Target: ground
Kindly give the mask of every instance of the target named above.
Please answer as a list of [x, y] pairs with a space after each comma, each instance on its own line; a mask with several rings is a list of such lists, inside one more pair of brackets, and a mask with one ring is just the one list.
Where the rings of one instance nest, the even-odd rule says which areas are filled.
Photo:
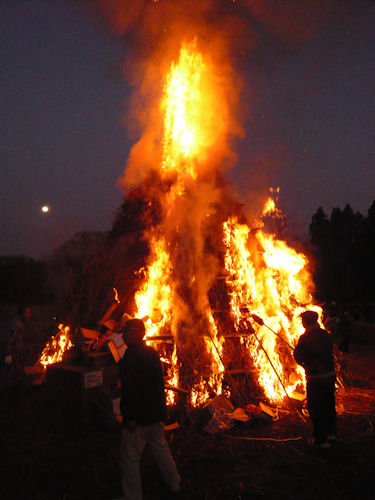
[[[302, 420], [295, 411], [280, 412], [277, 421], [256, 419], [246, 424], [239, 424], [225, 432], [211, 435], [203, 432], [203, 411], [185, 419], [177, 430], [167, 432], [170, 446], [183, 480], [182, 499], [229, 500], [244, 499], [374, 499], [375, 480], [374, 467], [375, 437], [375, 372], [374, 368], [375, 344], [368, 335], [364, 339], [359, 334], [344, 357], [346, 371], [344, 375], [345, 386], [337, 392], [339, 439], [332, 448], [325, 450], [317, 449], [308, 443], [311, 433], [311, 424]], [[2, 401], [0, 417], [3, 465], [0, 470], [0, 499], [5, 500], [83, 500], [109, 500], [120, 495], [119, 445], [120, 427], [106, 423], [98, 416], [80, 425], [64, 424], [51, 406], [44, 384], [37, 386], [30, 386], [10, 407]], [[146, 453], [142, 465], [145, 500], [161, 500], [169, 497], [150, 458]], [[39, 343], [47, 336], [50, 322], [39, 323], [41, 333], [25, 339], [25, 357], [34, 362], [38, 355]], [[39, 326], [36, 318], [33, 327]], [[366, 327], [357, 324], [358, 329]]]

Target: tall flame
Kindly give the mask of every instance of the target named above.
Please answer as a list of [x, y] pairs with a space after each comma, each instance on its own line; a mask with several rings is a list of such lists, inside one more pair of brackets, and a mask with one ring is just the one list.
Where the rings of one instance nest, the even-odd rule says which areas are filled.
[[[142, 176], [148, 188], [155, 179], [148, 206], [157, 198], [158, 222], [144, 231], [150, 250], [147, 264], [144, 268], [144, 281], [134, 296], [135, 306], [134, 315], [145, 321], [147, 343], [157, 348], [164, 366], [167, 386], [189, 391], [191, 406], [202, 405], [210, 396], [222, 394], [229, 348], [225, 336], [234, 330], [241, 343], [241, 351], [256, 368], [259, 383], [270, 402], [280, 402], [299, 386], [304, 387], [303, 370], [293, 361], [292, 350], [303, 330], [299, 315], [307, 307], [321, 313], [321, 308], [312, 305], [311, 282], [307, 269], [308, 259], [274, 236], [263, 232], [262, 217], [271, 215], [282, 220], [283, 216], [271, 198], [265, 203], [260, 217], [252, 228], [231, 214], [239, 208], [221, 200], [226, 193], [216, 172], [231, 156], [228, 137], [242, 134], [233, 116], [231, 105], [233, 81], [228, 85], [231, 69], [218, 63], [217, 56], [198, 48], [198, 40], [182, 43], [178, 57], [171, 64], [165, 80], [160, 106], [162, 130], [155, 147], [155, 137], [160, 128], [151, 121], [146, 132], [132, 150], [127, 167], [133, 175], [124, 176], [124, 182], [131, 183], [142, 164], [148, 172]], [[39, 361], [43, 366], [60, 361], [65, 351], [72, 346], [69, 327], [60, 324], [59, 334], [46, 345]], [[229, 320], [225, 326], [211, 308], [211, 292], [223, 270], [226, 278], [224, 296], [230, 307]], [[167, 399], [170, 404], [176, 403], [176, 391], [167, 390]], [[145, 162], [136, 160], [157, 150], [160, 157], [147, 157]], [[117, 290], [113, 289], [116, 302], [119, 302]], [[275, 195], [279, 193], [278, 188], [270, 191]], [[210, 247], [211, 240], [219, 243]], [[216, 227], [209, 227], [214, 220]]]
[[[223, 369], [219, 354], [222, 348], [212, 316], [207, 297], [199, 304], [191, 304], [197, 309], [189, 313], [196, 316], [196, 325], [190, 320], [190, 330], [186, 325], [187, 310], [184, 295], [200, 295], [198, 277], [203, 274], [202, 262], [204, 250], [198, 224], [196, 233], [191, 229], [189, 238], [194, 255], [183, 263], [181, 259], [187, 257], [186, 253], [176, 241], [180, 231], [186, 235], [189, 224], [190, 211], [181, 212], [181, 206], [189, 203], [187, 196], [194, 198], [195, 181], [200, 177], [199, 167], [204, 166], [205, 151], [213, 144], [213, 137], [209, 132], [213, 114], [206, 106], [210, 101], [208, 90], [212, 82], [212, 69], [201, 53], [196, 50], [196, 42], [183, 45], [177, 62], [172, 64], [166, 79], [161, 109], [164, 114], [164, 130], [162, 142], [161, 176], [172, 176], [176, 179], [162, 200], [165, 220], [149, 235], [151, 253], [144, 286], [134, 295], [137, 306], [136, 314], [140, 317], [145, 317], [148, 342], [165, 330], [170, 331], [175, 343], [172, 359], [170, 386], [179, 384], [179, 366], [183, 363], [185, 343], [195, 343], [203, 360], [203, 369], [198, 373], [186, 375], [192, 382], [191, 402], [194, 405], [207, 399], [212, 392], [220, 392]], [[199, 334], [199, 338], [192, 339], [194, 329], [198, 327], [198, 322], [202, 330]], [[176, 267], [186, 265], [185, 272], [178, 277]], [[204, 223], [206, 217], [202, 215], [200, 225]]]
[[[225, 368], [225, 336], [210, 307], [209, 292], [217, 276], [220, 264], [218, 255], [209, 257], [205, 248], [204, 234], [208, 217], [215, 212], [213, 206], [218, 199], [214, 180], [207, 181], [208, 164], [212, 170], [211, 155], [216, 144], [227, 135], [226, 104], [221, 98], [225, 93], [220, 86], [219, 71], [209, 57], [198, 50], [197, 42], [183, 43], [177, 61], [172, 63], [167, 76], [160, 108], [163, 115], [162, 155], [159, 162], [159, 174], [164, 186], [160, 191], [161, 223], [145, 232], [151, 248], [144, 284], [135, 295], [136, 309], [135, 314], [145, 320], [147, 341], [158, 349], [168, 367], [168, 385], [188, 385], [190, 389], [190, 401], [193, 406], [204, 403], [212, 394], [221, 394]], [[232, 322], [249, 357], [257, 369], [259, 383], [270, 401], [281, 401], [299, 385], [304, 386], [302, 370], [294, 362], [291, 351], [302, 331], [299, 315], [309, 304], [311, 309], [310, 278], [306, 270], [307, 258], [259, 228], [255, 232], [231, 216], [217, 232], [221, 231], [225, 250], [224, 265], [226, 272]], [[264, 206], [263, 215], [271, 213], [281, 215], [271, 198]], [[172, 338], [173, 348], [163, 345], [158, 341], [165, 338]], [[254, 321], [254, 317], [264, 318], [263, 325]], [[174, 402], [174, 394], [168, 393], [169, 402]]]
[[201, 121], [199, 116], [204, 108], [202, 100], [201, 84], [202, 76], [205, 66], [201, 54], [193, 52], [186, 47], [181, 50], [178, 64], [172, 64], [167, 80], [165, 90], [165, 97], [162, 105], [165, 109], [163, 150], [163, 158], [162, 167], [165, 171], [178, 169], [182, 173], [189, 174], [195, 179], [197, 175], [195, 165], [190, 161], [185, 160], [195, 157], [202, 146]]

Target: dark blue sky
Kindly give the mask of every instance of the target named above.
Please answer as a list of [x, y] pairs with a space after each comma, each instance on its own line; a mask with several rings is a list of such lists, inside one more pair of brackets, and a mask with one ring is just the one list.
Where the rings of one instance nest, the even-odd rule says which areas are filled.
[[[276, 41], [258, 51], [265, 64], [259, 63], [259, 57], [251, 64], [247, 74], [247, 80], [253, 93], [252, 118], [247, 126], [246, 149], [245, 157], [249, 158], [260, 185], [267, 178], [270, 185], [279, 185], [281, 189], [280, 204], [292, 222], [306, 232], [312, 215], [321, 204], [328, 215], [335, 206], [343, 207], [347, 203], [365, 215], [375, 196], [375, 2], [339, 2], [337, 7], [315, 35], [301, 44], [290, 47], [282, 46]], [[248, 169], [240, 167], [234, 175], [238, 178], [248, 179]], [[263, 162], [265, 176], [260, 173]]]
[[[118, 78], [115, 68], [125, 51], [119, 40], [99, 34], [89, 19], [69, 1], [12, 1], [0, 2], [1, 57], [0, 116], [0, 255], [23, 254], [38, 257], [46, 255], [78, 231], [109, 229], [122, 195], [116, 183], [124, 168], [130, 145], [121, 122], [130, 92], [125, 81]], [[320, 204], [329, 215], [333, 207], [350, 203], [353, 209], [366, 214], [375, 196], [375, 2], [340, 2], [342, 8], [333, 11], [324, 26], [308, 40], [293, 46], [267, 34], [251, 52], [238, 59], [237, 66], [245, 79], [243, 102], [249, 109], [246, 136], [238, 146], [239, 162], [229, 175], [245, 203], [266, 186], [281, 186], [280, 203], [292, 225], [306, 233], [312, 215]], [[40, 208], [47, 203], [52, 208], [48, 214], [42, 214]]]
[[[126, 82], [111, 77], [112, 67], [120, 53], [120, 46], [113, 40], [98, 35], [89, 19], [72, 8], [70, 3], [65, 1], [12, 1], [1, 3], [1, 179], [0, 222], [1, 226], [0, 254], [26, 254], [34, 257], [47, 254], [79, 230], [109, 230], [114, 212], [121, 202], [121, 191], [116, 188], [116, 181], [124, 167], [129, 146], [120, 122], [127, 93]], [[52, 207], [48, 214], [42, 215], [40, 208], [44, 203]]]

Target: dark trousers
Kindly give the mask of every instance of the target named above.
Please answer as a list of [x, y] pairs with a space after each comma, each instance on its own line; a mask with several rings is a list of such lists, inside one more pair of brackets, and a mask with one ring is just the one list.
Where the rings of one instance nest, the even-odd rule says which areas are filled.
[[315, 442], [319, 444], [327, 441], [329, 435], [336, 434], [337, 430], [335, 403], [335, 397], [334, 393], [335, 389], [335, 376], [330, 376], [328, 377], [313, 379], [308, 379], [307, 384], [307, 405], [310, 417], [314, 426], [314, 434]]

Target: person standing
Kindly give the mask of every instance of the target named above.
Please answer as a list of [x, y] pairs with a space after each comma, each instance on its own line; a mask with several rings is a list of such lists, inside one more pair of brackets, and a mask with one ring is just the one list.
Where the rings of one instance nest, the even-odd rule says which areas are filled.
[[26, 322], [31, 317], [31, 308], [27, 305], [20, 305], [18, 308], [18, 313], [10, 323], [10, 325], [6, 333], [3, 345], [2, 367], [1, 388], [4, 391], [9, 391], [11, 395], [15, 396], [24, 377], [24, 370], [20, 359], [20, 355], [22, 347]]
[[351, 332], [352, 328], [351, 319], [348, 311], [345, 309], [338, 319], [338, 324], [340, 336], [340, 340], [339, 349], [344, 353], [348, 352], [351, 338]]
[[330, 440], [336, 439], [337, 428], [335, 404], [335, 382], [336, 378], [333, 351], [333, 346], [331, 337], [327, 331], [321, 328], [318, 323], [318, 315], [315, 311], [307, 310], [301, 314], [302, 323], [305, 329], [304, 334], [299, 339], [294, 352], [294, 357], [297, 363], [303, 367], [306, 375], [307, 389], [307, 408], [314, 427], [314, 443], [323, 448], [330, 448]]
[[121, 401], [120, 406], [122, 417], [121, 459], [122, 465], [122, 481], [124, 500], [142, 500], [142, 490], [140, 468], [140, 460], [144, 449], [147, 444], [158, 465], [164, 481], [169, 487], [172, 493], [177, 493], [180, 489], [180, 476], [165, 437], [164, 423], [166, 416], [166, 403], [164, 383], [162, 368], [158, 353], [144, 343], [145, 327], [143, 321], [139, 319], [130, 319], [125, 324], [122, 330], [125, 343], [128, 347], [123, 357], [119, 362], [121, 383]]

